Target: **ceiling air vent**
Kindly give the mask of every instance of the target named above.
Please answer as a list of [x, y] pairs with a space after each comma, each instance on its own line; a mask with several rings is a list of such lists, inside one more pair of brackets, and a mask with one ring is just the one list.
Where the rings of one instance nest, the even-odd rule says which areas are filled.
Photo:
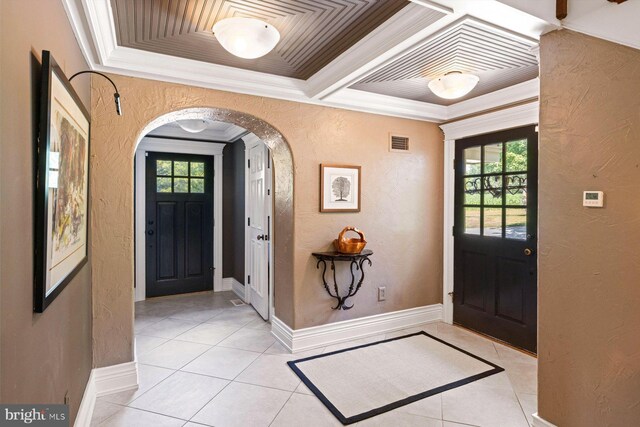
[[394, 152], [409, 152], [409, 137], [390, 134], [389, 151]]

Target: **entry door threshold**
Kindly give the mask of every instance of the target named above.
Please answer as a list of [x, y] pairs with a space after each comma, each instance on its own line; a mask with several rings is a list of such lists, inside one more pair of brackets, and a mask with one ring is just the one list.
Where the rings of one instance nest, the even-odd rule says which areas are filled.
[[529, 356], [531, 356], [537, 359], [537, 354], [521, 348], [519, 348], [507, 342], [503, 341], [499, 339], [461, 325], [453, 321], [453, 325], [460, 328], [482, 337], [520, 352]]

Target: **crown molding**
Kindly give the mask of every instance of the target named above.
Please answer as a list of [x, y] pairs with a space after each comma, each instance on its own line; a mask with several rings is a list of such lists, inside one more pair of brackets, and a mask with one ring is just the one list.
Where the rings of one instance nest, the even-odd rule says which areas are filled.
[[[82, 52], [92, 70], [122, 75], [297, 102], [439, 123], [499, 106], [516, 103], [533, 97], [534, 83], [527, 82], [489, 94], [447, 106], [370, 93], [347, 88], [353, 79], [360, 78], [399, 56], [417, 48], [441, 30], [468, 20], [478, 24], [492, 25], [468, 16], [462, 16], [452, 13], [438, 20], [426, 29], [419, 30], [420, 23], [424, 24], [425, 15], [415, 14], [423, 18], [407, 21], [410, 17], [402, 14], [405, 20], [392, 19], [391, 24], [395, 25], [394, 37], [384, 44], [381, 55], [372, 59], [371, 52], [377, 53], [381, 51], [372, 47], [381, 42], [380, 38], [382, 33], [374, 31], [307, 81], [198, 61], [118, 46], [109, 0], [62, 0]], [[357, 57], [356, 65], [349, 65], [345, 58], [351, 60]], [[322, 95], [322, 99], [308, 96], [313, 93]], [[503, 30], [491, 25], [495, 30]]]

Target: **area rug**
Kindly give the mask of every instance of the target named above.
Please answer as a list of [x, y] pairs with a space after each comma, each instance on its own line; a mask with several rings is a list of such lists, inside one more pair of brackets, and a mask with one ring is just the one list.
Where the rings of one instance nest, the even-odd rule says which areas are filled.
[[478, 380], [503, 371], [501, 367], [424, 332], [412, 334], [288, 362], [291, 368], [342, 424], [346, 425], [361, 421], [419, 400]]

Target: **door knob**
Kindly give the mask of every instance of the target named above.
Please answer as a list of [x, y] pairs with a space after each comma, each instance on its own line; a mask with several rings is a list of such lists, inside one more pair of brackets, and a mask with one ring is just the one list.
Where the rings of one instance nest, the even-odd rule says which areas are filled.
[[527, 256], [531, 256], [533, 252], [531, 249], [527, 248], [525, 249], [524, 250], [524, 254]]
[[154, 230], [149, 230], [148, 229], [147, 234], [151, 236], [152, 235], [154, 235]]
[[257, 238], [257, 240], [263, 240], [265, 239], [265, 235], [258, 235]]

